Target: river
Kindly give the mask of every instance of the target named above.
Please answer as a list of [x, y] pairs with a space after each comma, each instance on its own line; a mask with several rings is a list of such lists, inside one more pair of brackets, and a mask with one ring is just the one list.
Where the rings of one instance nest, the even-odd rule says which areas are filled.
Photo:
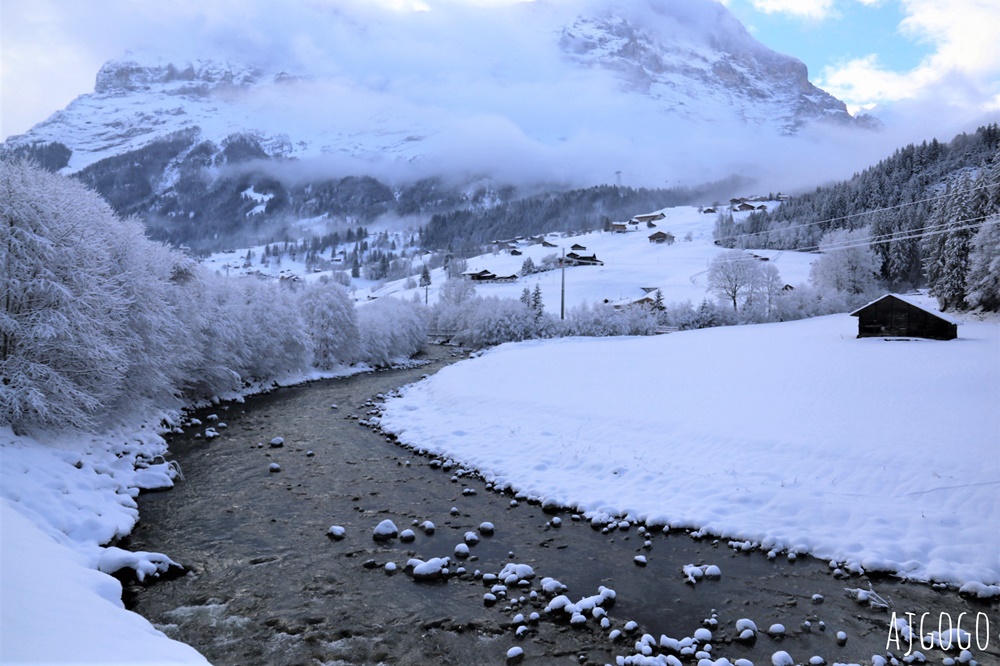
[[[447, 347], [431, 347], [422, 366], [376, 372], [282, 389], [192, 414], [204, 423], [170, 439], [171, 457], [181, 464], [185, 479], [173, 489], [139, 496], [141, 521], [124, 545], [133, 550], [163, 551], [189, 569], [186, 575], [145, 585], [126, 581], [126, 604], [172, 637], [190, 644], [216, 664], [505, 664], [509, 648], [520, 646], [523, 664], [605, 664], [635, 653], [634, 644], [644, 632], [681, 639], [704, 627], [712, 629], [712, 656], [770, 664], [772, 654], [782, 649], [804, 664], [815, 654], [833, 662], [871, 663], [872, 654], [886, 654], [890, 613], [931, 613], [927, 628], [965, 612], [963, 627], [973, 633], [973, 651], [981, 664], [1000, 664], [999, 605], [963, 598], [954, 591], [882, 576], [843, 577], [826, 563], [809, 557], [769, 559], [758, 550], [743, 552], [725, 540], [693, 538], [683, 532], [640, 534], [640, 526], [600, 530], [566, 512], [550, 515], [537, 505], [494, 491], [468, 470], [406, 450], [361, 422], [378, 406], [378, 396], [436, 371], [461, 355]], [[603, 630], [595, 618], [578, 627], [557, 613], [547, 614], [539, 580], [546, 575], [562, 582], [571, 601], [597, 594], [601, 584], [616, 591], [614, 603], [605, 604], [611, 626]], [[490, 605], [483, 600], [493, 585], [475, 574], [496, 574], [508, 563], [529, 564], [538, 577]], [[409, 558], [452, 557], [452, 575], [440, 582], [417, 582], [403, 570]], [[374, 541], [372, 531], [385, 518], [415, 533], [415, 541]], [[849, 598], [845, 590], [871, 586], [894, 606], [882, 612]], [[681, 573], [685, 564], [719, 566], [721, 577], [690, 584]], [[739, 641], [736, 621], [751, 618], [760, 630], [754, 640]], [[469, 531], [480, 536], [465, 560], [453, 554]], [[623, 629], [629, 619], [639, 624], [635, 634], [611, 640], [610, 628]], [[516, 615], [541, 614], [516, 637]], [[975, 636], [975, 617], [991, 620], [990, 634]], [[342, 541], [327, 536], [332, 524], [345, 528]], [[923, 650], [931, 663], [942, 663], [944, 652]], [[220, 434], [212, 440], [197, 436], [212, 424]], [[772, 637], [765, 632], [775, 623], [784, 625], [784, 635]], [[429, 519], [437, 527], [430, 536], [416, 526]], [[484, 520], [496, 526], [492, 536], [478, 532]], [[909, 650], [906, 640], [890, 646], [900, 656]], [[282, 447], [270, 446], [274, 437], [284, 438]], [[976, 638], [988, 648], [976, 651]]]

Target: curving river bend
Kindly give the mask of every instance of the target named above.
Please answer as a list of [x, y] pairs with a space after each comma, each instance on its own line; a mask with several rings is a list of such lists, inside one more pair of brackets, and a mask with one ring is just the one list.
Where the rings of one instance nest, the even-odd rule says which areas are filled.
[[[455, 361], [455, 351], [432, 346], [420, 367], [384, 371], [283, 389], [194, 414], [203, 419], [214, 413], [226, 425], [213, 440], [195, 437], [204, 427], [171, 438], [171, 456], [182, 465], [185, 479], [170, 491], [144, 494], [139, 498], [141, 521], [125, 545], [131, 549], [165, 552], [190, 570], [187, 575], [145, 586], [126, 584], [126, 603], [169, 635], [194, 646], [216, 664], [504, 664], [509, 647], [523, 648], [525, 663], [605, 664], [634, 653], [634, 643], [643, 632], [680, 638], [690, 636], [715, 614], [713, 657], [748, 658], [756, 664], [770, 664], [772, 653], [785, 649], [800, 664], [819, 654], [829, 662], [871, 663], [872, 654], [885, 654], [890, 616], [847, 598], [843, 588], [875, 588], [899, 614], [929, 612], [932, 618], [985, 615], [992, 623], [986, 651], [973, 650], [980, 664], [1000, 664], [1000, 615], [997, 604], [965, 599], [953, 591], [881, 577], [836, 578], [827, 563], [808, 558], [767, 560], [761, 552], [738, 553], [724, 540], [695, 540], [683, 533], [655, 534], [648, 550], [636, 527], [604, 533], [563, 513], [559, 528], [539, 506], [488, 490], [481, 480], [444, 467], [397, 445], [358, 422], [371, 408], [370, 400]], [[572, 601], [596, 594], [600, 584], [616, 590], [618, 598], [608, 612], [614, 628], [634, 619], [641, 626], [636, 635], [613, 642], [593, 619], [580, 628], [546, 618], [542, 602], [483, 604], [487, 586], [472, 572], [497, 573], [507, 562], [528, 563], [540, 577], [551, 576], [566, 585]], [[453, 556], [455, 545], [486, 520], [497, 530], [472, 547], [465, 574], [434, 583], [416, 583], [402, 569], [408, 559]], [[371, 530], [386, 518], [417, 533], [414, 542], [374, 542]], [[717, 564], [720, 578], [686, 585], [680, 569], [686, 564]], [[735, 622], [750, 617], [761, 630], [755, 642], [736, 642]], [[537, 611], [543, 619], [516, 638], [514, 615]], [[329, 539], [326, 530], [335, 523], [347, 529], [343, 541]], [[785, 626], [785, 638], [770, 638], [764, 631], [775, 622]], [[413, 525], [428, 519], [437, 526], [434, 535], [426, 535]], [[924, 650], [931, 663], [942, 663], [944, 652]], [[648, 555], [648, 566], [636, 566], [635, 556]], [[273, 437], [285, 438], [282, 448], [268, 446]], [[399, 566], [394, 576], [385, 572], [387, 561]]]

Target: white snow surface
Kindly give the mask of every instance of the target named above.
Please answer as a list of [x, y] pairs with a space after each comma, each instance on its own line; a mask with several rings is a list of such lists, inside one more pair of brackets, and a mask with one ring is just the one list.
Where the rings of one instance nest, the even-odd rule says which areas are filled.
[[208, 663], [194, 648], [166, 637], [144, 618], [123, 608], [121, 583], [106, 573], [128, 564], [146, 576], [169, 558], [153, 553], [132, 553], [100, 545], [129, 532], [139, 517], [133, 497], [137, 482], [152, 475], [152, 488], [172, 485], [166, 472], [134, 471], [136, 454], [157, 455], [164, 451], [160, 437], [123, 444], [102, 443], [86, 436], [61, 437], [41, 442], [25, 437], [15, 437], [8, 428], [0, 428], [0, 643], [0, 663]]
[[645, 338], [574, 338], [506, 344], [444, 369], [388, 401], [380, 424], [404, 442], [473, 466], [498, 485], [572, 507], [588, 516], [618, 516], [758, 543], [764, 550], [787, 550], [894, 572], [910, 579], [997, 584], [1000, 573], [1000, 322], [965, 321], [954, 341], [857, 339], [857, 320], [845, 314], [785, 323], [709, 329]]

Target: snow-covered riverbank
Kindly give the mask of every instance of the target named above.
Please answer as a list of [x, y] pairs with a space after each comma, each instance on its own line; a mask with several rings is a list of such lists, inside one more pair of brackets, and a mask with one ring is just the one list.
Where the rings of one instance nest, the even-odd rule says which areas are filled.
[[[134, 499], [141, 489], [170, 487], [177, 472], [161, 458], [167, 449], [164, 439], [152, 430], [159, 418], [151, 418], [148, 424], [133, 423], [96, 436], [71, 431], [34, 437], [14, 435], [9, 427], [0, 428], [0, 650], [0, 663], [206, 663], [195, 649], [166, 637], [144, 618], [123, 608], [121, 583], [107, 573], [129, 566], [144, 576], [165, 568], [171, 561], [162, 553], [132, 553], [106, 544], [131, 532], [140, 516]], [[280, 383], [287, 385], [369, 371], [369, 366], [359, 366], [287, 377]], [[271, 386], [258, 385], [223, 397], [229, 401], [268, 390]], [[216, 421], [188, 424], [202, 432], [219, 431], [225, 424]], [[177, 414], [160, 416], [176, 419]]]
[[206, 663], [198, 652], [186, 645], [169, 639], [142, 617], [123, 608], [121, 583], [106, 572], [128, 563], [147, 573], [169, 560], [155, 553], [133, 553], [100, 545], [129, 533], [139, 518], [134, 496], [138, 494], [137, 484], [152, 487], [169, 485], [168, 467], [161, 463], [138, 473], [133, 467], [137, 454], [149, 459], [164, 452], [163, 440], [152, 434], [140, 441], [136, 436], [76, 436], [41, 442], [31, 438], [14, 436], [9, 428], [0, 429], [0, 533], [0, 570], [2, 577], [0, 612], [0, 661], [6, 664], [33, 663]]

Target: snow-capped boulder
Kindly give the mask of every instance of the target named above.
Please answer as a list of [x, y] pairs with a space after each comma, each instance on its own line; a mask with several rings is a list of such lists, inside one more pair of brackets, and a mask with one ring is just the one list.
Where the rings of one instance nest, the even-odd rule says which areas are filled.
[[387, 519], [380, 522], [375, 528], [373, 532], [373, 538], [377, 541], [386, 541], [397, 537], [400, 532], [392, 520]]

